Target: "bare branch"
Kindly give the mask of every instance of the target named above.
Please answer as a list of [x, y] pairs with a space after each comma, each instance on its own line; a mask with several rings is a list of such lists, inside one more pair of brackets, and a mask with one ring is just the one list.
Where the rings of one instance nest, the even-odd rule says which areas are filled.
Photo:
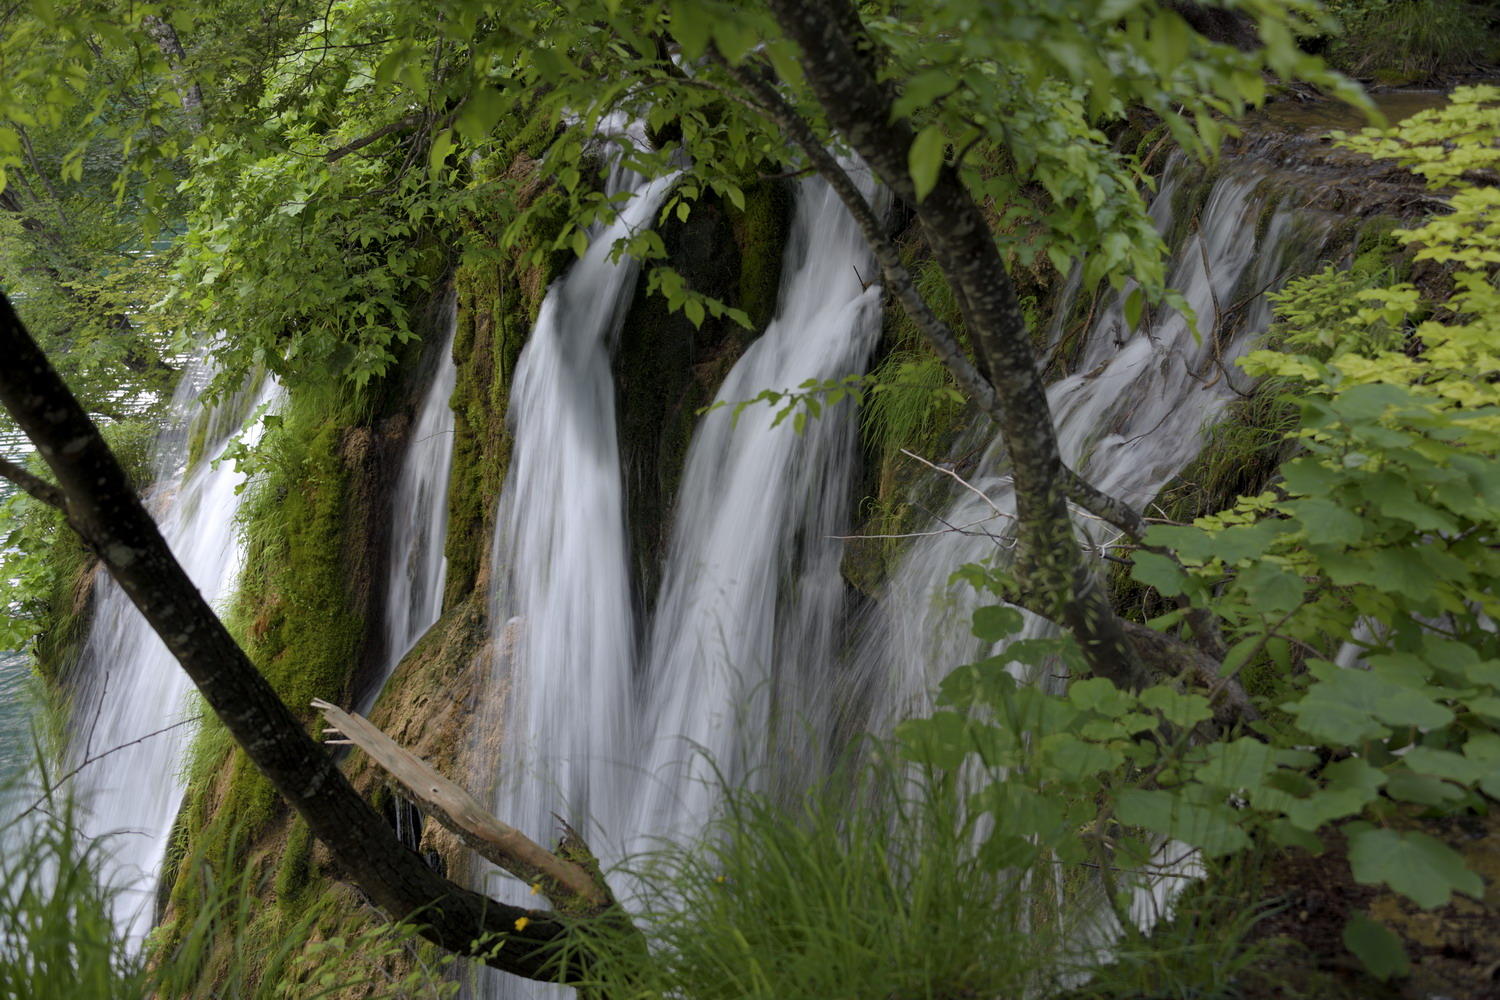
[[326, 732], [341, 734], [396, 780], [422, 808], [479, 854], [521, 880], [538, 886], [558, 908], [575, 908], [580, 898], [594, 908], [606, 908], [612, 901], [584, 867], [556, 856], [515, 828], [493, 817], [469, 792], [439, 774], [431, 765], [403, 748], [368, 720], [320, 699], [311, 703], [333, 727]]
[[326, 162], [332, 163], [391, 134], [416, 128], [424, 120], [424, 113], [416, 112], [390, 123], [327, 153], [324, 158]]
[[979, 497], [991, 510], [995, 516], [1015, 520], [1015, 515], [1000, 509], [986, 493], [960, 476], [952, 469], [935, 464], [907, 449], [901, 448], [901, 453], [933, 470], [951, 478], [965, 489]]
[[145, 734], [137, 738], [87, 757], [79, 764], [58, 778], [47, 787], [46, 792], [29, 806], [7, 821], [13, 823], [36, 811], [42, 810], [43, 805], [51, 799], [53, 792], [69, 780], [91, 765], [117, 752], [178, 728], [201, 721], [203, 717], [200, 713]]

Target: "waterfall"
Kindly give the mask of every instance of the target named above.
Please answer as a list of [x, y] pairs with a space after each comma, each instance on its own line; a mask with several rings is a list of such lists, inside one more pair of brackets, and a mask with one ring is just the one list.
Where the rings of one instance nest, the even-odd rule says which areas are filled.
[[[752, 406], [735, 418], [733, 405], [768, 389], [785, 389], [863, 372], [880, 328], [880, 287], [863, 285], [859, 275], [874, 273], [872, 255], [854, 221], [831, 188], [819, 179], [801, 185], [786, 251], [777, 316], [731, 371], [716, 397], [723, 406], [704, 417], [689, 448], [674, 529], [650, 635], [640, 714], [647, 721], [633, 818], [624, 823], [644, 849], [652, 838], [693, 838], [715, 810], [718, 783], [770, 779], [764, 769], [820, 770], [819, 740], [803, 737], [828, 730], [827, 672], [837, 656], [846, 594], [840, 571], [843, 544], [832, 537], [845, 528], [858, 448], [852, 402], [826, 407], [797, 434], [790, 420], [772, 428], [774, 407]], [[860, 171], [867, 199], [875, 194], [867, 174]]]
[[28, 742], [31, 692], [26, 688], [30, 675], [27, 658], [23, 654], [0, 651], [0, 822], [6, 814], [4, 802], [12, 790], [11, 785], [23, 776], [32, 755]]
[[[1064, 460], [1099, 488], [1141, 509], [1200, 451], [1204, 430], [1247, 383], [1232, 363], [1269, 324], [1271, 310], [1263, 295], [1291, 275], [1286, 245], [1298, 218], [1284, 206], [1270, 211], [1258, 192], [1266, 178], [1252, 166], [1228, 165], [1174, 253], [1169, 284], [1183, 293], [1198, 318], [1199, 337], [1182, 314], [1166, 307], [1150, 312], [1133, 330], [1125, 319], [1120, 295], [1101, 305], [1087, 330], [1075, 373], [1050, 386], [1047, 393]], [[961, 565], [1004, 558], [1008, 531], [982, 498], [954, 484], [942, 520], [951, 526], [981, 525], [973, 532], [950, 532], [914, 539], [889, 581], [881, 622], [866, 640], [860, 658], [884, 688], [872, 720], [888, 720], [925, 707], [927, 690], [950, 669], [986, 654], [967, 628], [973, 609], [986, 600], [966, 585], [949, 585], [950, 575]], [[968, 479], [1005, 512], [1014, 508], [1003, 440], [991, 439]], [[1181, 155], [1174, 160], [1151, 211], [1162, 231], [1181, 228], [1181, 189], [1195, 178], [1198, 168]], [[1108, 545], [1118, 533], [1094, 519], [1078, 518], [1079, 531], [1091, 546]], [[1028, 616], [1027, 633], [1039, 634], [1044, 626]]]
[[[1103, 306], [1088, 327], [1076, 372], [1049, 387], [1047, 394], [1064, 460], [1103, 490], [1141, 509], [1201, 450], [1204, 432], [1248, 381], [1232, 364], [1268, 326], [1272, 315], [1265, 294], [1311, 263], [1297, 252], [1321, 243], [1323, 220], [1303, 218], [1281, 205], [1270, 209], [1262, 189], [1267, 176], [1252, 166], [1234, 165], [1217, 181], [1174, 250], [1169, 284], [1183, 293], [1197, 317], [1199, 336], [1177, 310], [1157, 309], [1133, 329], [1124, 318], [1122, 294]], [[869, 727], [883, 732], [904, 715], [931, 711], [930, 690], [947, 671], [993, 653], [968, 630], [973, 609], [993, 600], [949, 579], [965, 563], [1005, 562], [1012, 533], [990, 504], [1007, 514], [1015, 508], [1003, 440], [995, 436], [985, 447], [975, 469], [964, 477], [989, 500], [954, 483], [940, 524], [977, 529], [915, 537], [888, 582], [878, 619], [860, 643], [856, 658], [866, 683], [875, 689]], [[1202, 873], [1195, 851], [1169, 842], [1157, 857], [1159, 877], [1137, 892], [1131, 915], [1144, 928], [1167, 911], [1185, 876]], [[1175, 158], [1151, 212], [1164, 233], [1180, 227], [1184, 188], [1196, 176], [1197, 167], [1182, 156]], [[1079, 516], [1076, 525], [1086, 544], [1101, 552], [1118, 540], [1118, 531], [1095, 519]], [[1109, 915], [1079, 945], [1106, 955], [1115, 938]], [[1055, 635], [1056, 628], [1027, 612], [1024, 637]], [[1299, 229], [1305, 221], [1322, 230], [1305, 239]]]
[[[695, 837], [715, 807], [713, 765], [735, 780], [746, 779], [765, 759], [776, 730], [779, 751], [792, 747], [802, 731], [816, 731], [826, 690], [817, 680], [837, 652], [844, 609], [840, 543], [831, 537], [845, 526], [858, 448], [851, 404], [830, 406], [799, 435], [790, 421], [771, 430], [772, 411], [754, 406], [735, 419], [730, 404], [707, 415], [690, 443], [677, 518], [638, 684], [632, 684], [635, 644], [608, 341], [623, 321], [635, 269], [606, 259], [609, 245], [627, 230], [650, 222], [671, 179], [646, 185], [616, 169], [608, 190], [634, 192], [612, 230], [594, 234], [589, 253], [549, 291], [518, 365], [510, 412], [516, 444], [497, 523], [497, 687], [504, 701], [496, 814], [545, 842], [553, 833], [552, 811], [581, 826], [606, 864], [659, 837]], [[861, 371], [880, 331], [880, 292], [858, 277], [874, 269], [856, 225], [826, 183], [803, 184], [788, 244], [777, 317], [732, 369], [716, 398], [725, 405], [748, 400], [765, 388], [786, 388]], [[549, 988], [491, 976], [484, 987], [487, 996], [550, 996]], [[526, 890], [512, 881], [499, 886], [505, 897], [527, 902]], [[803, 741], [801, 757], [816, 756], [816, 741]]]
[[[136, 945], [152, 925], [156, 882], [184, 789], [179, 767], [192, 733], [188, 677], [120, 588], [99, 573], [93, 620], [76, 672], [65, 769], [81, 768], [71, 782], [84, 836], [104, 842], [105, 880], [121, 890], [114, 901], [114, 924]], [[278, 398], [279, 391], [269, 379], [258, 391], [241, 393], [203, 415], [198, 397], [209, 375], [205, 365], [195, 362], [184, 376], [172, 401], [175, 428], [159, 441], [155, 458], [156, 483], [147, 502], [167, 544], [210, 605], [230, 595], [242, 556], [234, 523], [243, 479], [232, 461], [214, 462], [235, 434], [252, 446], [262, 430], [259, 419], [246, 426], [246, 417]], [[190, 428], [202, 435], [204, 457], [188, 468]], [[194, 415], [206, 423], [195, 428]]]
[[[479, 739], [498, 742], [500, 769], [495, 792], [495, 813], [543, 843], [552, 840], [554, 811], [583, 827], [590, 818], [615, 816], [624, 783], [618, 770], [628, 745], [635, 639], [627, 569], [627, 544], [610, 353], [627, 311], [638, 268], [630, 258], [610, 259], [614, 241], [651, 224], [675, 176], [648, 182], [617, 164], [607, 180], [607, 195], [626, 197], [613, 224], [592, 229], [587, 253], [547, 291], [532, 332], [518, 360], [507, 418], [515, 438], [512, 459], [500, 501], [494, 550], [495, 584], [492, 611], [498, 629], [489, 709], [499, 720], [487, 720]], [[502, 898], [526, 899], [526, 887], [504, 880], [496, 887]]]
[[[616, 169], [610, 193], [631, 192], [620, 219], [548, 293], [518, 367], [509, 416], [517, 442], [500, 505], [495, 546], [495, 690], [503, 706], [479, 737], [498, 743], [501, 770], [494, 812], [545, 843], [556, 830], [551, 811], [580, 827], [606, 865], [662, 839], [690, 841], [713, 816], [720, 780], [773, 789], [826, 774], [835, 725], [868, 704], [865, 725], [881, 733], [907, 712], [927, 710], [929, 689], [948, 670], [984, 654], [967, 625], [980, 596], [948, 583], [954, 568], [1004, 554], [1005, 536], [986, 501], [953, 484], [941, 522], [987, 528], [914, 537], [852, 647], [844, 634], [854, 628], [838, 566], [859, 447], [848, 404], [827, 408], [799, 434], [766, 408], [721, 406], [702, 418], [689, 449], [655, 611], [637, 648], [629, 581], [609, 352], [635, 274], [629, 262], [609, 263], [606, 248], [628, 228], [649, 223], [669, 180], [648, 185]], [[1151, 212], [1163, 232], [1182, 231], [1169, 282], [1193, 305], [1200, 334], [1175, 310], [1154, 309], [1132, 330], [1119, 296], [1091, 309], [1075, 372], [1047, 390], [1064, 458], [1102, 488], [1141, 508], [1197, 454], [1204, 429], [1247, 382], [1231, 365], [1271, 317], [1263, 293], [1293, 273], [1301, 219], [1261, 195], [1265, 175], [1237, 164], [1225, 170], [1199, 208], [1188, 195], [1197, 169], [1180, 156], [1172, 163]], [[825, 184], [802, 183], [786, 255], [777, 317], [732, 369], [716, 399], [726, 404], [862, 371], [879, 333], [881, 294], [858, 279], [874, 269], [858, 230]], [[1003, 443], [979, 425], [958, 446], [981, 454], [964, 476], [1003, 510], [1012, 502]], [[551, 996], [550, 988], [489, 976], [485, 996]], [[1112, 530], [1081, 517], [1078, 530], [1096, 548], [1114, 542]], [[490, 887], [523, 904], [531, 897], [514, 881]], [[1030, 618], [1031, 635], [1048, 627]]]
[[443, 304], [443, 338], [432, 377], [417, 412], [392, 497], [382, 669], [356, 707], [361, 712], [367, 712], [401, 659], [440, 615], [447, 562], [444, 551], [447, 525], [447, 500], [453, 448], [454, 416], [449, 404], [456, 382], [456, 367], [451, 355], [456, 322], [456, 295], [450, 292]]

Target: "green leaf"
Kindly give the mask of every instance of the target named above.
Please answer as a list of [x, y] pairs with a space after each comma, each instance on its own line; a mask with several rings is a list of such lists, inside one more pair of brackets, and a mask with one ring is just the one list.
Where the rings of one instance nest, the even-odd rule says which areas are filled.
[[1293, 501], [1283, 505], [1283, 509], [1298, 520], [1307, 534], [1309, 543], [1318, 546], [1340, 546], [1356, 544], [1364, 537], [1364, 521], [1356, 514], [1325, 498], [1310, 498]]
[[1359, 813], [1379, 795], [1379, 790], [1386, 781], [1386, 776], [1362, 759], [1350, 758], [1331, 765], [1323, 770], [1326, 787], [1304, 798], [1289, 801], [1282, 808], [1291, 824], [1300, 829], [1310, 832], [1315, 831], [1330, 821]]
[[1237, 814], [1225, 805], [1190, 802], [1176, 793], [1160, 790], [1129, 789], [1119, 795], [1117, 802], [1117, 812], [1122, 822], [1181, 840], [1211, 855], [1229, 853], [1249, 846], [1250, 840], [1239, 827]]
[[1050, 838], [1056, 835], [1064, 817], [1062, 807], [1054, 797], [1043, 794], [1018, 781], [998, 781], [986, 787], [980, 797], [980, 806], [995, 816], [997, 830], [1013, 836]]
[[1355, 911], [1342, 933], [1343, 943], [1360, 961], [1371, 975], [1383, 981], [1393, 977], [1406, 976], [1409, 972], [1409, 962], [1399, 938], [1384, 926], [1372, 920], [1362, 912]]
[[1413, 831], [1402, 832], [1386, 829], [1363, 828], [1349, 833], [1349, 856], [1354, 878], [1363, 885], [1385, 884], [1427, 909], [1447, 904], [1455, 890], [1478, 899], [1483, 897], [1484, 884], [1478, 875], [1467, 869], [1461, 856], [1445, 844], [1424, 833]]
[[944, 161], [946, 137], [941, 125], [934, 123], [923, 128], [915, 137], [908, 153], [908, 168], [914, 184], [916, 200], [921, 202], [936, 184]]
[[1445, 778], [1467, 785], [1477, 782], [1485, 776], [1485, 768], [1475, 761], [1455, 753], [1418, 746], [1410, 749], [1402, 758], [1404, 762], [1413, 772]]
[[1135, 287], [1124, 300], [1123, 311], [1127, 325], [1132, 329], [1136, 328], [1140, 321], [1145, 301], [1144, 292], [1140, 287]]
[[1387, 793], [1395, 800], [1433, 806], [1463, 798], [1463, 792], [1458, 787], [1433, 776], [1416, 774], [1407, 770], [1397, 769], [1390, 774], [1386, 789]]
[[692, 61], [701, 57], [706, 49], [711, 36], [713, 20], [710, 12], [701, 4], [679, 0], [671, 4], [670, 30], [672, 34], [681, 44], [684, 56]]
[[1190, 727], [1211, 717], [1212, 713], [1208, 700], [1200, 695], [1182, 693], [1165, 686], [1156, 686], [1141, 692], [1139, 699], [1142, 705], [1159, 711], [1168, 723], [1185, 728]]
[[1278, 613], [1295, 609], [1301, 602], [1306, 587], [1301, 577], [1284, 569], [1273, 562], [1264, 560], [1255, 563], [1239, 574], [1238, 581], [1252, 607], [1265, 613]]
[[975, 609], [972, 620], [972, 632], [975, 637], [990, 643], [1000, 642], [1020, 631], [1024, 624], [1024, 618], [1019, 610], [1008, 606], [994, 605]]
[[1099, 744], [1087, 742], [1067, 733], [1051, 733], [1042, 739], [1038, 747], [1039, 765], [1054, 771], [1057, 778], [1066, 782], [1075, 783], [1103, 771], [1108, 770], [1122, 762], [1122, 758]]
[[445, 129], [433, 139], [428, 158], [429, 172], [434, 176], [438, 174], [447, 158], [454, 148], [455, 144], [452, 129]]
[[1138, 551], [1133, 554], [1132, 578], [1155, 589], [1164, 596], [1173, 597], [1183, 593], [1186, 577], [1179, 565], [1169, 558], [1152, 552]]
[[486, 86], [479, 86], [470, 93], [454, 123], [454, 129], [470, 143], [478, 143], [487, 138], [491, 129], [497, 124], [504, 112], [506, 105], [505, 98], [498, 89]]
[[1196, 770], [1195, 777], [1201, 782], [1232, 792], [1259, 784], [1273, 766], [1274, 749], [1262, 742], [1245, 736], [1230, 743], [1211, 744], [1207, 749], [1208, 760]]
[[1130, 693], [1123, 691], [1107, 678], [1092, 677], [1073, 681], [1068, 690], [1068, 695], [1075, 705], [1084, 709], [1089, 709], [1108, 716], [1119, 716], [1125, 714], [1135, 703], [1135, 699]]

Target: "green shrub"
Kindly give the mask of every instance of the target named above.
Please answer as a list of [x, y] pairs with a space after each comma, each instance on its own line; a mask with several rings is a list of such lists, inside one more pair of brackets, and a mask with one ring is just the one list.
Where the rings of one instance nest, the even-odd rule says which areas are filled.
[[1336, 0], [1327, 6], [1343, 21], [1344, 31], [1331, 48], [1333, 60], [1355, 75], [1369, 76], [1382, 83], [1418, 82], [1445, 70], [1459, 69], [1487, 54], [1495, 45], [1490, 18], [1480, 5], [1460, 0]]

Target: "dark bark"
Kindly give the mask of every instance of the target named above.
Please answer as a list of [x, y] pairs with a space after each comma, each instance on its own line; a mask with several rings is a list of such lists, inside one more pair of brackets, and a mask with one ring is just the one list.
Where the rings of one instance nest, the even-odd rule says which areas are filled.
[[1149, 679], [1075, 537], [1067, 502], [1072, 476], [1061, 460], [1047, 398], [1037, 370], [1025, 319], [983, 213], [955, 170], [945, 164], [933, 189], [919, 202], [906, 162], [915, 133], [904, 119], [893, 118], [894, 90], [879, 78], [878, 53], [848, 0], [768, 0], [781, 29], [802, 49], [802, 65], [814, 94], [830, 121], [896, 195], [912, 205], [935, 260], [956, 292], [980, 369], [989, 373], [995, 399], [993, 413], [1005, 437], [1012, 462], [1022, 547], [1018, 568], [1028, 589], [1047, 596], [1056, 619], [1063, 621], [1078, 640], [1091, 670], [1127, 688], [1141, 688]]
[[[54, 472], [65, 501], [68, 521], [160, 636], [248, 757], [305, 820], [347, 873], [373, 901], [394, 917], [411, 919], [428, 939], [457, 954], [482, 955], [491, 966], [528, 978], [563, 982], [568, 974], [559, 961], [566, 930], [551, 914], [502, 904], [448, 882], [399, 842], [391, 828], [371, 809], [244, 654], [177, 563], [106, 443], [16, 316], [7, 298], [0, 297], [0, 399]], [[482, 950], [477, 938], [491, 934], [504, 946]]]
[[391, 134], [416, 129], [427, 117], [422, 113], [412, 113], [332, 150], [325, 155], [325, 161], [332, 163]]
[[61, 510], [66, 510], [63, 492], [55, 486], [33, 475], [22, 466], [0, 457], [0, 476], [10, 481], [38, 501]]

